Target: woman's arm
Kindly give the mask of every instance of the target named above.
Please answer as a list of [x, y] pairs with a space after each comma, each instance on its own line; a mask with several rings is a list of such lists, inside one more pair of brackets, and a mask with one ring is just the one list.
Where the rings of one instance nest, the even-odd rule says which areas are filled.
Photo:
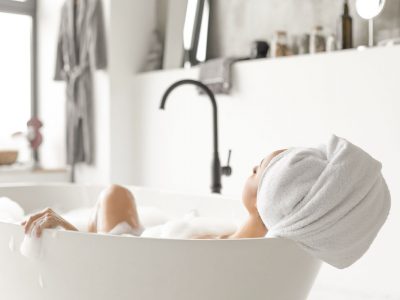
[[38, 237], [40, 237], [44, 229], [48, 229], [52, 228], [61, 227], [66, 230], [75, 231], [79, 230], [56, 213], [52, 209], [48, 208], [41, 212], [31, 216], [25, 221], [21, 224], [25, 227], [25, 234], [30, 234], [28, 235], [34, 234]]

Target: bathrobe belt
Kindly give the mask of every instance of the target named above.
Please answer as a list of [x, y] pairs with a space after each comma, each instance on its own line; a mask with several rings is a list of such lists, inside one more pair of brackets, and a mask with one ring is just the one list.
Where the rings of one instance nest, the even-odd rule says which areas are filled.
[[68, 77], [69, 82], [71, 82], [75, 83], [76, 80], [88, 69], [89, 65], [88, 63], [84, 63], [83, 65], [79, 65], [75, 66], [71, 69], [66, 72]]
[[66, 71], [67, 79], [67, 87], [68, 97], [67, 97], [72, 103], [69, 104], [74, 104], [76, 116], [82, 117], [83, 108], [79, 106], [83, 105], [81, 97], [79, 97], [78, 87], [77, 84], [84, 74], [88, 74], [89, 68], [89, 64], [87, 63], [83, 63], [85, 64], [75, 66], [71, 69]]

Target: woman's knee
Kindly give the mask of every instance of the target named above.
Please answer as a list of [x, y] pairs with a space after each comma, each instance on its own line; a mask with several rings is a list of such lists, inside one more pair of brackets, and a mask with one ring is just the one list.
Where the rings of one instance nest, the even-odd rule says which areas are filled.
[[103, 207], [116, 208], [117, 208], [121, 206], [123, 207], [131, 205], [135, 202], [134, 196], [128, 189], [122, 186], [114, 184], [112, 184], [103, 191], [100, 197], [100, 203]]
[[127, 189], [121, 186], [113, 184], [108, 187], [104, 190], [100, 196], [98, 206], [99, 211], [98, 218], [100, 218], [101, 222], [98, 222], [102, 225], [97, 230], [107, 232], [111, 230], [117, 225], [122, 222], [126, 222], [133, 227], [139, 226], [139, 220], [135, 203], [135, 199], [133, 194]]

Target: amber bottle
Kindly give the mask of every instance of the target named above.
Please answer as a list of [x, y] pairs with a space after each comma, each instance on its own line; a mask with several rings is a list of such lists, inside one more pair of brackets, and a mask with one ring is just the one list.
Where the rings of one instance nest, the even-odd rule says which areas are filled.
[[346, 49], [353, 48], [353, 36], [352, 19], [349, 13], [349, 9], [348, 0], [344, 0], [344, 9], [343, 14], [341, 18], [341, 27], [342, 45], [342, 49]]

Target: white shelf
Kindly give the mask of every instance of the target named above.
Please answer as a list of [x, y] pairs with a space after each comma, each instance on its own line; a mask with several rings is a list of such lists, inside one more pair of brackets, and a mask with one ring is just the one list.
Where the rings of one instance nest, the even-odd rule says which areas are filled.
[[[385, 55], [385, 53], [393, 51], [400, 51], [400, 45], [393, 46], [366, 48], [362, 49], [352, 49], [329, 52], [325, 52], [314, 54], [297, 55], [275, 58], [266, 58], [249, 60], [239, 61], [234, 64], [234, 70], [238, 71], [244, 68], [264, 67], [270, 64], [280, 64], [295, 63], [301, 60], [307, 60], [314, 61], [312, 60], [328, 59], [336, 57], [345, 57], [353, 55], [359, 55], [370, 54]], [[191, 68], [167, 69], [144, 72], [138, 73], [134, 75], [134, 78], [139, 79], [148, 79], [154, 77], [163, 77], [170, 76], [174, 78], [187, 77], [192, 78], [198, 75], [199, 66], [196, 66]]]

